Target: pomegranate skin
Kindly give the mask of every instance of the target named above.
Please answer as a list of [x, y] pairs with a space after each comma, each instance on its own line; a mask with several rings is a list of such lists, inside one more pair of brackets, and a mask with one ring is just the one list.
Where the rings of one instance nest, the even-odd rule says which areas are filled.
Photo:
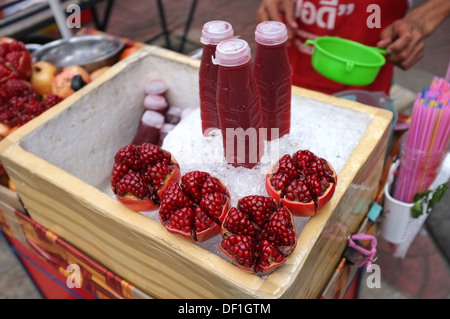
[[219, 249], [235, 263], [239, 268], [248, 273], [261, 275], [268, 274], [284, 264], [287, 258], [295, 248], [297, 244], [297, 237], [294, 220], [292, 215], [288, 208], [278, 206], [274, 199], [266, 196], [250, 195], [240, 199], [236, 207], [232, 207], [227, 213], [223, 222], [221, 231], [222, 235], [222, 240], [219, 244]]
[[127, 196], [119, 196], [115, 195], [119, 202], [120, 202], [125, 206], [130, 209], [137, 212], [142, 211], [152, 211], [156, 210], [159, 206], [150, 199], [142, 200], [138, 200], [135, 196], [131, 195]]
[[66, 98], [74, 93], [75, 91], [71, 86], [72, 79], [77, 75], [81, 75], [82, 78], [85, 83], [91, 83], [90, 75], [83, 67], [72, 65], [73, 66], [68, 66], [61, 69], [59, 73], [56, 74], [52, 80], [51, 87], [51, 93], [63, 97], [61, 98]]

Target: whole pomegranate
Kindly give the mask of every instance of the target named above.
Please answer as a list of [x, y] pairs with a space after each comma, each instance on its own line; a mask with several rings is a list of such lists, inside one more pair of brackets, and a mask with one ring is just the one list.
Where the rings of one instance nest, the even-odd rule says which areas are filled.
[[0, 83], [4, 83], [7, 79], [18, 79], [27, 80], [30, 78], [32, 71], [32, 61], [31, 56], [24, 43], [22, 42], [11, 39], [5, 39], [0, 42]]
[[59, 69], [53, 64], [49, 62], [45, 61], [39, 61], [33, 64], [32, 72], [30, 80], [31, 83], [38, 93], [42, 95], [50, 94], [52, 91], [52, 81]]
[[150, 211], [155, 210], [160, 206], [161, 199], [171, 181], [180, 181], [180, 170], [179, 165], [171, 153], [155, 145], [148, 143], [138, 145], [130, 144], [120, 149], [116, 154], [114, 158], [115, 162], [110, 177], [111, 187], [118, 200], [131, 210], [138, 211]]
[[87, 70], [80, 66], [74, 65], [70, 65], [72, 66], [67, 66], [61, 69], [55, 76], [52, 80], [51, 88], [52, 86], [51, 92], [56, 95], [63, 97], [61, 98], [66, 98], [72, 94], [77, 90], [72, 87], [72, 81], [75, 77], [79, 75], [86, 84], [91, 82], [90, 75]]
[[287, 154], [280, 158], [278, 162], [270, 169], [266, 177], [266, 189], [270, 197], [274, 198], [276, 202], [283, 206], [288, 208], [294, 215], [301, 216], [313, 216], [328, 203], [334, 193], [337, 182], [337, 175], [332, 166], [324, 159], [317, 156], [308, 150], [299, 150], [291, 156]]
[[286, 257], [293, 251], [297, 243], [297, 237], [293, 217], [290, 211], [285, 207], [279, 207], [273, 199], [267, 196], [255, 195], [252, 195], [241, 198], [237, 203], [237, 207], [233, 207], [228, 211], [222, 224], [221, 230], [223, 239], [219, 244], [220, 250], [232, 260], [239, 267], [248, 273], [266, 274], [274, 270], [280, 266], [286, 261]]
[[202, 242], [216, 235], [220, 234], [220, 228], [224, 217], [230, 206], [230, 195], [228, 190], [224, 184], [217, 178], [206, 172], [198, 171], [191, 171], [182, 176], [181, 183], [171, 182], [162, 198], [159, 213], [159, 218], [162, 224], [171, 232], [176, 233], [192, 241]]
[[104, 66], [98, 69], [97, 69], [90, 73], [90, 80], [93, 81], [96, 79], [111, 68], [111, 66]]

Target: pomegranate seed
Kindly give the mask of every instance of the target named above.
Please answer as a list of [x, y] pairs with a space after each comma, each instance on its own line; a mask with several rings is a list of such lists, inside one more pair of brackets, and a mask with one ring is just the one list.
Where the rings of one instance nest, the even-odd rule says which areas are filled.
[[211, 237], [220, 233], [220, 226], [225, 214], [228, 210], [230, 198], [229, 193], [225, 186], [215, 177], [206, 172], [197, 171], [193, 171], [187, 173], [181, 177], [181, 182], [173, 185], [169, 185], [163, 198], [162, 197], [159, 213], [159, 217], [162, 224], [166, 226], [169, 231], [176, 229], [181, 229], [181, 227], [168, 227], [168, 222], [173, 214], [177, 212], [180, 208], [189, 208], [189, 214], [192, 210], [193, 218], [189, 220], [190, 226], [183, 232], [176, 232], [192, 241], [203, 241]]
[[249, 272], [256, 273], [267, 273], [282, 265], [284, 263], [286, 256], [290, 254], [296, 245], [297, 238], [294, 224], [292, 216], [288, 209], [283, 207], [279, 208], [270, 197], [251, 195], [240, 199], [237, 206], [229, 210], [222, 225], [222, 235], [223, 239], [219, 246], [222, 251], [227, 255], [241, 268]]

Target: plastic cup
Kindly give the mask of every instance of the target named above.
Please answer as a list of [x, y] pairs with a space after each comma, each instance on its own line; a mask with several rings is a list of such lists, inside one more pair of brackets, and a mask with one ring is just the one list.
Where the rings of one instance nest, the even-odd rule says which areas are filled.
[[164, 117], [161, 113], [150, 110], [146, 110], [142, 116], [141, 121], [135, 136], [131, 144], [141, 144], [145, 142], [156, 144], [158, 143], [160, 132], [160, 130], [164, 123]]
[[165, 119], [167, 123], [173, 124], [177, 124], [180, 122], [183, 109], [179, 107], [175, 106], [170, 106], [166, 112], [165, 115]]
[[430, 186], [435, 179], [438, 173], [446, 152], [445, 150], [437, 152], [428, 152], [410, 148], [404, 145], [401, 155], [401, 162], [398, 173], [397, 180], [393, 194], [395, 198], [403, 202], [412, 203], [414, 195], [417, 193], [421, 193], [430, 187]]
[[413, 236], [414, 236], [424, 222], [428, 215], [426, 212], [427, 207], [424, 205], [422, 214], [417, 218], [413, 218], [411, 215], [411, 208], [413, 207], [413, 203], [406, 203], [398, 200], [392, 197], [389, 192], [391, 184], [386, 183], [384, 191], [385, 198], [381, 226], [381, 234], [386, 241], [395, 244], [400, 244], [405, 242]]

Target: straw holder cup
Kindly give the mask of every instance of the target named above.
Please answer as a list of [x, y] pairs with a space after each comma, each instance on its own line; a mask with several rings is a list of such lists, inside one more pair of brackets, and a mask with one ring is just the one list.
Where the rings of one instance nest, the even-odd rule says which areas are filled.
[[367, 46], [351, 40], [334, 37], [319, 37], [313, 40], [309, 38], [304, 45], [314, 45], [314, 49], [311, 61], [315, 70], [324, 76], [330, 79], [343, 84], [350, 85], [362, 86], [371, 84], [377, 76], [381, 67], [386, 63], [386, 58], [382, 55], [387, 53], [385, 49]]
[[428, 216], [427, 212], [427, 205], [424, 205], [422, 214], [417, 218], [413, 218], [411, 215], [411, 209], [414, 204], [400, 201], [391, 196], [391, 188], [394, 181], [394, 173], [400, 165], [400, 160], [396, 160], [392, 165], [389, 173], [387, 182], [384, 187], [383, 215], [381, 223], [381, 234], [384, 239], [391, 243], [399, 245], [405, 242], [414, 236], [417, 232]]

